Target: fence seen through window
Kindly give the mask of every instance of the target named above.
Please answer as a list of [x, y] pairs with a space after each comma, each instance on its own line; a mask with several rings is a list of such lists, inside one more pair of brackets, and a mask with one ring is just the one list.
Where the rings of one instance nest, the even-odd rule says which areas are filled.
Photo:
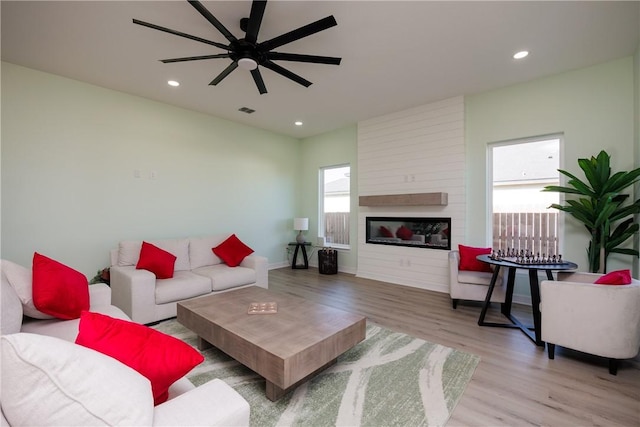
[[555, 135], [496, 143], [490, 146], [492, 180], [493, 184], [492, 201], [492, 248], [497, 251], [510, 249], [543, 255], [560, 255], [560, 248], [557, 210], [547, 208], [554, 203], [559, 203], [559, 193], [541, 191], [547, 185], [559, 185], [560, 151], [561, 135]]

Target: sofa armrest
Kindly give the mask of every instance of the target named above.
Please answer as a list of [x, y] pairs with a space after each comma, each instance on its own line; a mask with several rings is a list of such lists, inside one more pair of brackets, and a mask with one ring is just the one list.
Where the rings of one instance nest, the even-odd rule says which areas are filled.
[[589, 283], [593, 284], [596, 280], [602, 276], [602, 274], [594, 273], [583, 272], [569, 271], [559, 271], [557, 274], [557, 281], [566, 281], [580, 283]]
[[268, 260], [266, 257], [255, 255], [251, 255], [244, 258], [240, 265], [240, 266], [253, 269], [256, 271], [256, 285], [264, 288], [268, 288]]
[[249, 426], [250, 408], [246, 400], [232, 388], [220, 379], [214, 379], [192, 390], [156, 406], [154, 410], [154, 426]]
[[107, 284], [103, 283], [96, 283], [89, 286], [90, 302], [91, 307], [106, 306], [111, 305], [111, 288]]
[[137, 269], [133, 266], [115, 266], [110, 268], [110, 279], [112, 295], [112, 303], [123, 311], [135, 322], [143, 324], [155, 321], [155, 298], [156, 278], [154, 274], [146, 270], [141, 269]]

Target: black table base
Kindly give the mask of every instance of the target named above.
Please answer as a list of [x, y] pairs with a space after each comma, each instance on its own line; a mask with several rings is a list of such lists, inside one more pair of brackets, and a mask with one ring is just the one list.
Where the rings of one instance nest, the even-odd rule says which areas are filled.
[[[553, 280], [552, 270], [566, 270], [578, 268], [575, 263], [566, 263], [566, 266], [562, 265], [553, 266], [549, 265], [535, 266], [537, 265], [523, 265], [515, 264], [503, 261], [496, 261], [492, 260], [486, 256], [478, 256], [479, 260], [494, 265], [494, 270], [481, 313], [478, 321], [478, 325], [482, 326], [520, 329], [530, 340], [538, 346], [544, 347], [545, 343], [541, 337], [540, 287], [539, 289], [538, 270], [544, 270], [548, 280]], [[531, 297], [533, 320], [533, 325], [526, 325], [511, 313], [515, 280], [515, 276], [517, 268], [523, 268], [528, 270]], [[485, 322], [486, 314], [491, 302], [491, 297], [497, 281], [501, 267], [508, 268], [507, 289], [505, 300], [501, 307], [501, 313], [512, 323], [507, 323]]]

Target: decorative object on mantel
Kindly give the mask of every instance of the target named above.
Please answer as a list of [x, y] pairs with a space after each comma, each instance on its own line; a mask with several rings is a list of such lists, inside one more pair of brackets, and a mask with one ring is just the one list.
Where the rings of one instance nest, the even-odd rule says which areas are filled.
[[307, 231], [309, 222], [308, 218], [294, 218], [294, 230], [299, 231], [298, 235], [296, 237], [296, 242], [300, 244], [304, 244], [305, 242], [305, 238], [303, 234], [303, 231]]
[[363, 196], [359, 196], [359, 206], [423, 206], [427, 205], [440, 206], [446, 206], [448, 203], [448, 193], [444, 192], [436, 192], [432, 193], [419, 193], [405, 194], [385, 195]]
[[630, 195], [622, 192], [637, 182], [640, 175], [640, 167], [628, 172], [617, 172], [611, 176], [610, 159], [609, 154], [603, 150], [596, 156], [589, 159], [578, 159], [578, 164], [584, 173], [587, 183], [582, 181], [572, 174], [564, 170], [558, 169], [560, 173], [570, 178], [567, 182], [568, 186], [546, 186], [542, 191], [556, 192], [577, 195], [578, 199], [566, 200], [566, 205], [553, 204], [549, 207], [566, 212], [584, 224], [591, 236], [591, 240], [587, 249], [589, 264], [589, 273], [606, 273], [608, 254], [616, 253], [639, 257], [638, 250], [621, 246], [638, 232], [640, 226], [634, 222], [634, 215], [640, 213], [640, 200], [624, 205]]

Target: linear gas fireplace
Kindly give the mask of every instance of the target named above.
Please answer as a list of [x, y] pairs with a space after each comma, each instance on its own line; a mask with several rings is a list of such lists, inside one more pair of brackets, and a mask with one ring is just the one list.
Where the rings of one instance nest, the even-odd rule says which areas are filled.
[[451, 248], [449, 234], [450, 236], [451, 218], [406, 217], [366, 217], [366, 243], [373, 244], [389, 245], [448, 250]]

